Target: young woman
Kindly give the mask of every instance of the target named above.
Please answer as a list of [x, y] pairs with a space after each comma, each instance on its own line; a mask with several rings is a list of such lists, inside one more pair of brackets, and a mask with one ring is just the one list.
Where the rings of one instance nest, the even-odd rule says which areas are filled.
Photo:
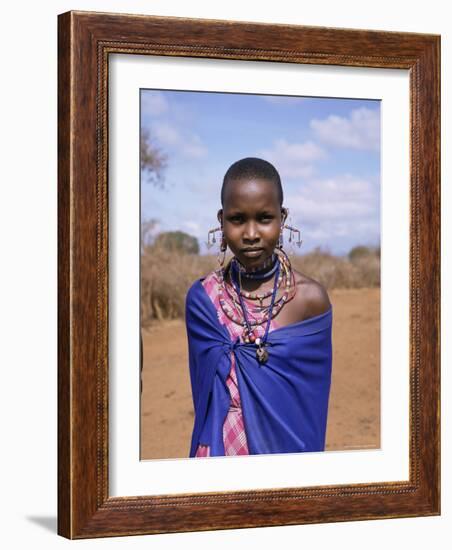
[[[332, 358], [332, 308], [326, 291], [318, 282], [292, 269], [289, 259], [283, 249], [283, 229], [289, 229], [291, 238], [299, 231], [285, 225], [288, 210], [283, 207], [283, 192], [278, 172], [268, 161], [255, 158], [245, 158], [234, 163], [226, 173], [221, 191], [222, 206], [217, 215], [220, 227], [209, 232], [221, 231], [220, 268], [194, 283], [187, 294], [186, 307], [186, 321], [189, 349], [189, 362], [195, 417], [190, 452], [191, 457], [318, 451], [324, 450]], [[223, 265], [227, 246], [234, 256], [227, 265]]]

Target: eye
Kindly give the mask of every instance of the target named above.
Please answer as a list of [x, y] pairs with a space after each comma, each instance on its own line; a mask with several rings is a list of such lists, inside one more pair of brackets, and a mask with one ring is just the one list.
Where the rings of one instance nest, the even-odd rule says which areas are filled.
[[243, 216], [239, 214], [235, 214], [227, 217], [228, 221], [229, 221], [232, 223], [237, 223], [235, 224], [242, 223], [243, 219]]
[[273, 214], [265, 213], [261, 215], [259, 219], [260, 219], [261, 222], [266, 223], [270, 223], [274, 218]]

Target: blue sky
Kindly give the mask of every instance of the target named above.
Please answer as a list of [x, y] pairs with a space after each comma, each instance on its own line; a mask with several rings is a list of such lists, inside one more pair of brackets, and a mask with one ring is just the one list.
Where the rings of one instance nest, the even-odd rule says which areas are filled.
[[220, 191], [224, 173], [233, 162], [248, 156], [261, 157], [273, 163], [281, 176], [284, 193], [284, 204], [289, 210], [290, 223], [301, 230], [303, 244], [299, 253], [306, 253], [317, 247], [342, 255], [357, 245], [378, 245], [380, 237], [380, 101], [370, 100], [275, 96], [201, 92], [141, 90], [141, 126], [148, 131], [153, 141], [167, 156], [167, 167], [164, 173], [164, 189], [158, 189], [141, 177], [141, 220], [157, 220], [156, 231], [181, 230], [198, 238], [203, 253], [208, 230], [217, 225], [216, 213], [220, 206]]

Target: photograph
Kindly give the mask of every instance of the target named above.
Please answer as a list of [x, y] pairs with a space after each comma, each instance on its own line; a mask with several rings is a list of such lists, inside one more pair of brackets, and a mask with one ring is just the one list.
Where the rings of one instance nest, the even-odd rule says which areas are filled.
[[381, 100], [371, 98], [321, 97], [150, 89], [140, 89], [140, 281], [141, 383], [140, 456], [141, 460], [334, 451], [380, 448], [380, 290]]

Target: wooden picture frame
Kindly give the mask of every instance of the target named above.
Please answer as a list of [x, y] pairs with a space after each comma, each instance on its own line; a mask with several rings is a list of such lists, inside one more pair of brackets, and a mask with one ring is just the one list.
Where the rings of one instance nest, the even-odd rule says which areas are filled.
[[[440, 125], [440, 37], [433, 35], [205, 20], [81, 12], [69, 12], [59, 16], [58, 63], [58, 393], [58, 533], [68, 538], [82, 538], [250, 527], [433, 515], [440, 514]], [[119, 53], [347, 66], [409, 69], [410, 78], [410, 344], [409, 363], [410, 369], [409, 480], [377, 483], [133, 497], [110, 497], [108, 489], [108, 379], [109, 373], [108, 350], [108, 79], [109, 55]]]

